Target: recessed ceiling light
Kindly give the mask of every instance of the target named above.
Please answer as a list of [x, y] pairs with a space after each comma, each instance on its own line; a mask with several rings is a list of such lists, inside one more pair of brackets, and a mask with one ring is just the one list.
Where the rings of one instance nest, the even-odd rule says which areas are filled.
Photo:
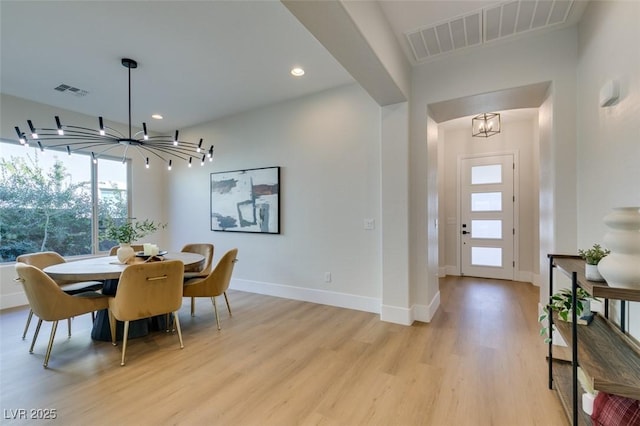
[[159, 114], [154, 114], [153, 113], [152, 118], [159, 120], [163, 119], [163, 116]]
[[299, 77], [304, 75], [305, 73], [305, 72], [302, 68], [296, 67], [291, 70], [291, 74], [294, 76]]

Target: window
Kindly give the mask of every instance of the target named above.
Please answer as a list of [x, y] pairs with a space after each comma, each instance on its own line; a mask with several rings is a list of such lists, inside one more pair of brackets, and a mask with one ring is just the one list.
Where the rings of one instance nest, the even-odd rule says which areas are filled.
[[118, 160], [101, 157], [97, 164], [92, 163], [90, 155], [75, 153], [69, 155], [65, 152], [50, 150], [41, 151], [36, 148], [0, 142], [1, 157], [0, 162], [0, 262], [14, 261], [19, 254], [41, 251], [55, 251], [64, 256], [85, 255], [107, 250], [115, 243], [98, 240], [100, 227], [106, 217], [117, 219], [128, 218], [129, 200], [128, 186], [129, 164]]

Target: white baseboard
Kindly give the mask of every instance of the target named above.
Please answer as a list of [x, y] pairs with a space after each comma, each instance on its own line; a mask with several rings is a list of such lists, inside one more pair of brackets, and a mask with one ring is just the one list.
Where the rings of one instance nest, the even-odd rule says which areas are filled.
[[442, 278], [446, 276], [447, 274], [447, 268], [446, 266], [444, 267], [439, 267], [438, 270], [438, 278]]
[[380, 314], [380, 320], [403, 325], [410, 325], [415, 321], [428, 322], [432, 319], [440, 304], [440, 293], [438, 292], [429, 305], [415, 305], [410, 308], [405, 308], [387, 305], [381, 305], [380, 299], [360, 296], [330, 291], [297, 287], [279, 284], [239, 279], [232, 279], [230, 288], [236, 290], [278, 297], [309, 302], [344, 308]]
[[412, 309], [397, 307], [396, 306], [382, 305], [381, 307], [380, 318], [382, 321], [389, 322], [397, 324], [406, 325], [411, 325], [413, 322], [412, 313]]
[[7, 294], [3, 294], [0, 300], [0, 309], [5, 309], [15, 307], [28, 305], [28, 301], [26, 295], [23, 291], [16, 292]]
[[453, 276], [460, 276], [460, 274], [458, 266], [454, 265], [449, 265], [445, 266], [446, 275]]
[[381, 303], [380, 299], [354, 295], [330, 291], [306, 288], [257, 281], [238, 279], [232, 279], [230, 287], [232, 289], [260, 294], [327, 305], [381, 314]]
[[415, 305], [412, 307], [413, 315], [413, 320], [427, 323], [430, 322], [440, 305], [440, 292], [438, 291], [436, 295], [428, 306], [420, 305]]

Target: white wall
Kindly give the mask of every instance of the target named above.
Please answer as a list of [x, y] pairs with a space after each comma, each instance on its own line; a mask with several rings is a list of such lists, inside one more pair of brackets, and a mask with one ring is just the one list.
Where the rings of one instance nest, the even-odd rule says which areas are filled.
[[[596, 242], [601, 242], [606, 230], [602, 219], [615, 206], [640, 206], [640, 51], [637, 44], [640, 39], [640, 3], [629, 1], [597, 1], [590, 3], [579, 26], [579, 60], [577, 69], [578, 91], [577, 111], [578, 153], [578, 247], [585, 248]], [[620, 84], [620, 100], [616, 105], [603, 108], [599, 106], [599, 90], [608, 79], [618, 80]], [[640, 304], [636, 303], [630, 307], [631, 329], [635, 336], [640, 337]]]
[[[233, 288], [378, 312], [381, 298], [381, 274], [380, 147], [381, 109], [358, 85], [350, 85], [218, 120], [184, 131], [185, 137], [198, 135], [215, 144], [214, 172], [274, 166], [281, 166], [281, 235], [267, 235], [211, 231], [209, 221], [209, 171], [179, 172], [167, 184], [169, 204], [167, 208], [171, 245], [177, 247], [188, 242], [212, 242], [215, 247], [214, 263], [228, 249], [238, 247], [239, 253], [232, 283]], [[364, 218], [374, 218], [377, 228], [372, 231], [363, 229]], [[332, 283], [324, 283], [325, 272], [332, 272]]]
[[440, 231], [446, 234], [440, 252], [444, 254], [441, 265], [446, 267], [447, 273], [451, 275], [459, 275], [459, 250], [458, 199], [459, 190], [458, 171], [458, 160], [464, 157], [502, 153], [514, 153], [517, 160], [518, 187], [516, 192], [518, 235], [519, 241], [515, 276], [517, 280], [533, 282], [539, 271], [538, 255], [539, 251], [537, 226], [538, 222], [538, 166], [536, 153], [538, 150], [537, 111], [532, 109], [529, 118], [508, 118], [509, 112], [503, 113], [501, 133], [485, 139], [471, 136], [471, 119], [464, 120], [465, 127], [447, 128], [445, 123], [444, 137], [439, 147], [443, 152], [444, 185], [440, 193], [442, 197], [440, 201], [445, 207], [440, 218]]
[[[541, 187], [541, 191], [550, 190], [555, 194], [557, 204], [551, 220], [560, 220], [563, 226], [557, 228], [549, 251], [570, 248], [575, 251], [576, 232], [575, 217], [576, 213], [575, 200], [575, 103], [576, 99], [575, 80], [575, 69], [577, 62], [577, 30], [573, 28], [507, 43], [498, 44], [478, 52], [467, 52], [432, 63], [424, 64], [414, 68], [411, 102], [411, 155], [412, 159], [411, 182], [411, 210], [424, 210], [422, 203], [426, 203], [426, 189], [429, 181], [427, 165], [429, 161], [424, 145], [428, 139], [429, 125], [427, 119], [429, 104], [476, 94], [491, 92], [551, 80], [554, 119], [549, 152], [544, 151], [539, 163], [551, 164], [554, 169], [553, 181], [548, 181], [550, 188]], [[420, 294], [429, 296], [437, 293], [438, 283], [431, 271], [425, 271], [418, 265], [412, 265], [412, 286], [429, 287]], [[418, 259], [427, 258], [427, 252], [438, 249], [436, 245], [427, 243], [426, 235], [418, 235], [411, 247]], [[419, 216], [411, 223], [412, 227], [425, 218]], [[546, 288], [542, 282], [541, 294], [546, 294]], [[417, 300], [416, 303], [428, 303], [428, 300]]]

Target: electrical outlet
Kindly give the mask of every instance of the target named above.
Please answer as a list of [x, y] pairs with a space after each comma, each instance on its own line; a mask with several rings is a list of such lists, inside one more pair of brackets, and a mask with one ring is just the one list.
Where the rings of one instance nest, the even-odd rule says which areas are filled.
[[372, 218], [365, 218], [364, 221], [364, 229], [367, 230], [373, 230], [375, 227], [375, 220]]
[[330, 283], [332, 281], [331, 272], [325, 272], [325, 283]]

